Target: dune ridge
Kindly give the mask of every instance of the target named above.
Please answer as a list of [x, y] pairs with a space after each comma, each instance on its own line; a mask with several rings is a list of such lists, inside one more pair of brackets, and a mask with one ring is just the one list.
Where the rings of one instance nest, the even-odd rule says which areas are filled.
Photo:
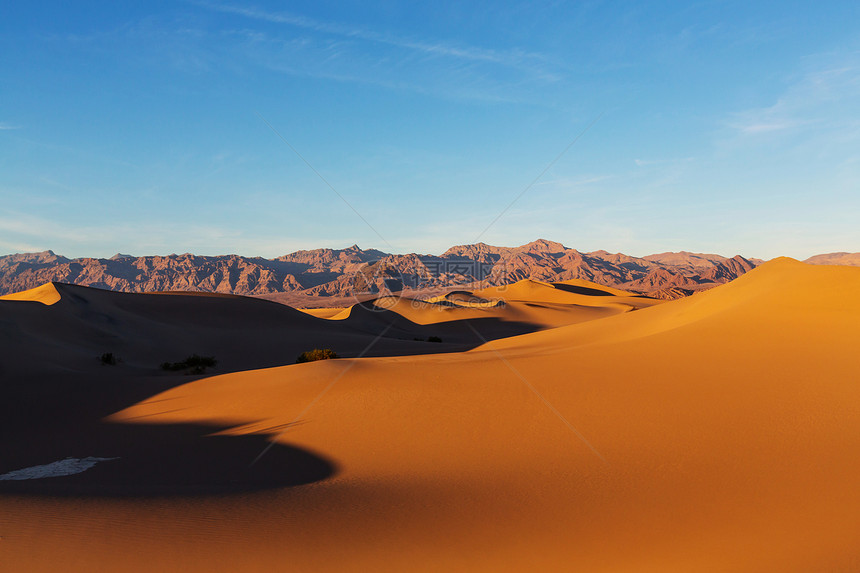
[[54, 304], [60, 300], [61, 296], [54, 283], [50, 282], [37, 287], [23, 291], [0, 296], [0, 300], [38, 302], [48, 306]]

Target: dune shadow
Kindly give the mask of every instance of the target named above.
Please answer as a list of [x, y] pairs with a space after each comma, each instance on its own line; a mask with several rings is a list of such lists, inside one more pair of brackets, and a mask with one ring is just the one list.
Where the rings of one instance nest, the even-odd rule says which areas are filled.
[[[68, 380], [34, 381], [24, 387], [1, 386], [3, 399], [16, 406], [0, 422], [0, 476], [66, 459], [100, 458], [105, 459], [85, 471], [71, 475], [22, 480], [0, 479], [0, 495], [26, 495], [71, 497], [126, 498], [176, 496], [189, 497], [218, 495], [304, 485], [332, 477], [338, 470], [336, 463], [318, 453], [287, 444], [269, 442], [269, 436], [279, 434], [284, 428], [267, 428], [265, 432], [243, 435], [214, 435], [228, 425], [120, 423], [106, 421], [104, 417], [189, 379], [180, 376], [176, 381], [123, 380], [104, 377], [73, 381]], [[254, 461], [268, 447], [265, 455]]]
[[[275, 444], [258, 460], [254, 461], [270, 443], [264, 435], [243, 435], [239, 436], [207, 435], [219, 429], [195, 424], [146, 425], [142, 424], [105, 424], [102, 431], [61, 448], [69, 457], [82, 459], [93, 457], [104, 459], [86, 471], [71, 475], [22, 480], [0, 480], [0, 494], [33, 494], [45, 496], [82, 497], [125, 497], [206, 496], [304, 485], [331, 477], [337, 470], [336, 465], [318, 454], [291, 445]], [[28, 462], [50, 463], [58, 460], [43, 455]], [[10, 459], [3, 460], [4, 469], [9, 466]]]
[[581, 286], [556, 283], [552, 284], [557, 289], [572, 293], [590, 296], [614, 296], [613, 294], [602, 290]]

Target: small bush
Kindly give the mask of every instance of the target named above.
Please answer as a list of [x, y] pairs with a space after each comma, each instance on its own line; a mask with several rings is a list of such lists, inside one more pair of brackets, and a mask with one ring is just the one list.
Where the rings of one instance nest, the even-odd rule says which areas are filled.
[[322, 360], [335, 359], [340, 357], [332, 350], [327, 348], [328, 349], [314, 349], [310, 351], [306, 351], [299, 355], [296, 360], [296, 363], [302, 363]]
[[427, 339], [429, 343], [430, 342], [441, 343], [442, 341], [443, 340], [439, 337], [435, 336], [431, 336]]
[[102, 365], [117, 365], [117, 359], [112, 352], [105, 352], [100, 357], [100, 361]]
[[165, 362], [161, 364], [161, 369], [167, 371], [180, 371], [187, 370], [186, 374], [200, 374], [204, 373], [207, 367], [213, 367], [217, 364], [217, 360], [213, 357], [209, 356], [201, 356], [193, 353], [182, 362]]

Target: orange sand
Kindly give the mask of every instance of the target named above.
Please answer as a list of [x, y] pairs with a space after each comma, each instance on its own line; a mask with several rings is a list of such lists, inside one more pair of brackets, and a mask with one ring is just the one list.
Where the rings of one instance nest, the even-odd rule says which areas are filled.
[[342, 307], [334, 307], [332, 308], [306, 309], [300, 309], [304, 312], [312, 316], [319, 318], [323, 318], [328, 319], [334, 317], [342, 312], [346, 309]]
[[46, 283], [46, 284], [35, 288], [20, 292], [0, 296], [0, 300], [15, 301], [30, 301], [39, 302], [46, 305], [52, 305], [60, 300], [60, 295], [53, 283]]

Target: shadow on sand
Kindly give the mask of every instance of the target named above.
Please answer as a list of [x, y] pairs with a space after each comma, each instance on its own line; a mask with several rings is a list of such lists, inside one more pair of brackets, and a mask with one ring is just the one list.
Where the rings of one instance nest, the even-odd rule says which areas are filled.
[[[329, 478], [338, 471], [335, 463], [314, 452], [288, 445], [275, 443], [255, 464], [254, 459], [270, 444], [268, 436], [282, 431], [274, 428], [270, 433], [235, 436], [211, 435], [225, 428], [194, 424], [139, 424], [113, 423], [102, 420], [107, 415], [154, 394], [153, 383], [92, 378], [75, 382], [34, 383], [28, 391], [5, 389], [3, 398], [18, 407], [0, 421], [0, 432], [4, 437], [0, 446], [0, 475], [69, 458], [118, 458], [99, 462], [94, 467], [73, 475], [23, 480], [0, 480], [0, 494], [71, 497], [136, 498], [171, 496], [208, 496], [302, 485]], [[190, 377], [176, 377], [175, 382], [188, 382]], [[159, 390], [167, 389], [163, 382]]]
[[[70, 457], [95, 457], [108, 458], [88, 470], [72, 475], [15, 481], [0, 481], [0, 494], [32, 494], [52, 496], [97, 497], [205, 496], [302, 485], [326, 479], [337, 471], [334, 463], [310, 451], [287, 445], [275, 444], [255, 463], [251, 463], [270, 444], [263, 435], [224, 436], [205, 435], [218, 429], [195, 425], [106, 424], [102, 433], [63, 450]], [[59, 461], [50, 460], [42, 454], [40, 462]], [[4, 467], [9, 465], [9, 460], [3, 460]]]
[[582, 286], [557, 283], [553, 285], [556, 289], [576, 294], [591, 296], [615, 296], [611, 293], [597, 289]]

